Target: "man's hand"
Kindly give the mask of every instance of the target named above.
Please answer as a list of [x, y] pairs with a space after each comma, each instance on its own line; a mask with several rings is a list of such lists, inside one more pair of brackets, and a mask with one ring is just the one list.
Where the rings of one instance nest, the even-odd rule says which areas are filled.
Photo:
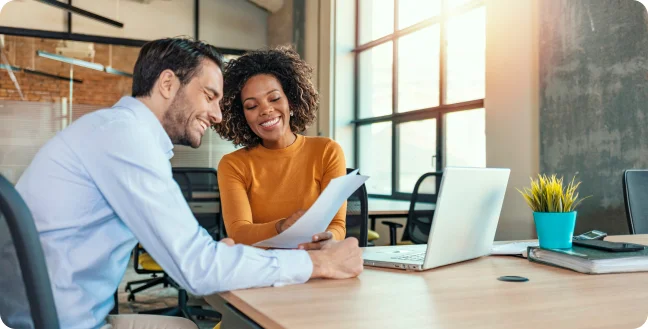
[[281, 220], [276, 223], [276, 229], [278, 233], [281, 233], [293, 225], [297, 220], [303, 216], [305, 212], [303, 210], [299, 210], [293, 214], [289, 217]]
[[357, 277], [363, 270], [362, 250], [358, 246], [358, 240], [352, 237], [336, 243], [325, 244], [320, 250], [308, 251], [313, 263], [313, 271], [310, 279], [320, 278], [335, 279], [343, 279]]
[[312, 242], [308, 243], [303, 243], [298, 245], [298, 249], [305, 250], [318, 250], [322, 249], [325, 245], [335, 243], [339, 241], [333, 240], [333, 234], [330, 232], [324, 232], [316, 234], [312, 237]]

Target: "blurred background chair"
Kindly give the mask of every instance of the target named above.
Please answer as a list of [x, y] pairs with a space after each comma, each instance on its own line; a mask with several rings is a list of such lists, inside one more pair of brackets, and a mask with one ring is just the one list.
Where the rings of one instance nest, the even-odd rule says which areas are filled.
[[636, 169], [624, 171], [622, 184], [627, 221], [630, 234], [648, 234], [648, 170]]
[[[14, 187], [4, 176], [0, 175], [0, 267], [2, 271], [0, 278], [0, 290], [3, 294], [0, 298], [0, 315], [10, 327], [17, 328], [60, 329], [45, 259], [37, 231], [31, 214], [27, 206]], [[9, 322], [8, 314], [13, 314], [12, 319], [18, 322]]]
[[[427, 244], [429, 233], [433, 218], [442, 176], [442, 172], [429, 172], [421, 176], [416, 183], [412, 195], [407, 220], [401, 241], [401, 244]], [[390, 245], [397, 245], [397, 228], [403, 228], [402, 224], [384, 220], [381, 224], [388, 225], [390, 233]]]
[[215, 240], [220, 240], [226, 237], [224, 226], [222, 219], [220, 203], [220, 194], [218, 184], [217, 171], [213, 168], [189, 167], [172, 167], [173, 175], [199, 224], [209, 232]]
[[[346, 237], [355, 237], [358, 239], [360, 247], [366, 247], [368, 243], [368, 196], [365, 184], [362, 184], [347, 200], [346, 223], [346, 229], [347, 233]], [[347, 168], [347, 175], [356, 169]]]

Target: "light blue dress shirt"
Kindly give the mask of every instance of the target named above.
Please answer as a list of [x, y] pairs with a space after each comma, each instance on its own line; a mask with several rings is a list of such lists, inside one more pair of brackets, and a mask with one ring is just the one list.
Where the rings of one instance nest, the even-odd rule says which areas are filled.
[[15, 186], [32, 212], [44, 251], [61, 327], [67, 329], [101, 327], [114, 304], [113, 295], [126, 270], [131, 252], [139, 241], [166, 272], [191, 294], [200, 295], [245, 288], [303, 283], [311, 276], [313, 265], [306, 251], [269, 251], [238, 245], [231, 247], [218, 243], [198, 224], [173, 177], [169, 160], [173, 155], [173, 145], [160, 122], [144, 104], [132, 97], [123, 97], [113, 108], [96, 111], [82, 117], [51, 139], [37, 154]]

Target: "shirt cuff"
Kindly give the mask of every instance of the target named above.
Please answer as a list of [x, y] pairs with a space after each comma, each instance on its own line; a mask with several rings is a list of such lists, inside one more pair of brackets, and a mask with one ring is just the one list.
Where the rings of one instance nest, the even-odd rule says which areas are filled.
[[276, 258], [279, 271], [279, 279], [272, 285], [275, 287], [279, 287], [288, 285], [305, 283], [310, 279], [313, 269], [313, 263], [307, 251], [297, 250], [293, 250], [289, 251], [285, 250], [269, 250], [269, 252], [273, 253]]

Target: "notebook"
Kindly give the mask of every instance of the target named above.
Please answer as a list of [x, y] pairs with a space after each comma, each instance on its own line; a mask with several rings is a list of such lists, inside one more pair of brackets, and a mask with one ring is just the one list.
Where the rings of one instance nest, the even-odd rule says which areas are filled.
[[644, 250], [632, 252], [611, 252], [578, 246], [574, 245], [572, 249], [544, 249], [537, 247], [529, 247], [527, 252], [529, 261], [540, 263], [572, 270], [577, 272], [589, 274], [600, 274], [648, 271], [648, 247]]

